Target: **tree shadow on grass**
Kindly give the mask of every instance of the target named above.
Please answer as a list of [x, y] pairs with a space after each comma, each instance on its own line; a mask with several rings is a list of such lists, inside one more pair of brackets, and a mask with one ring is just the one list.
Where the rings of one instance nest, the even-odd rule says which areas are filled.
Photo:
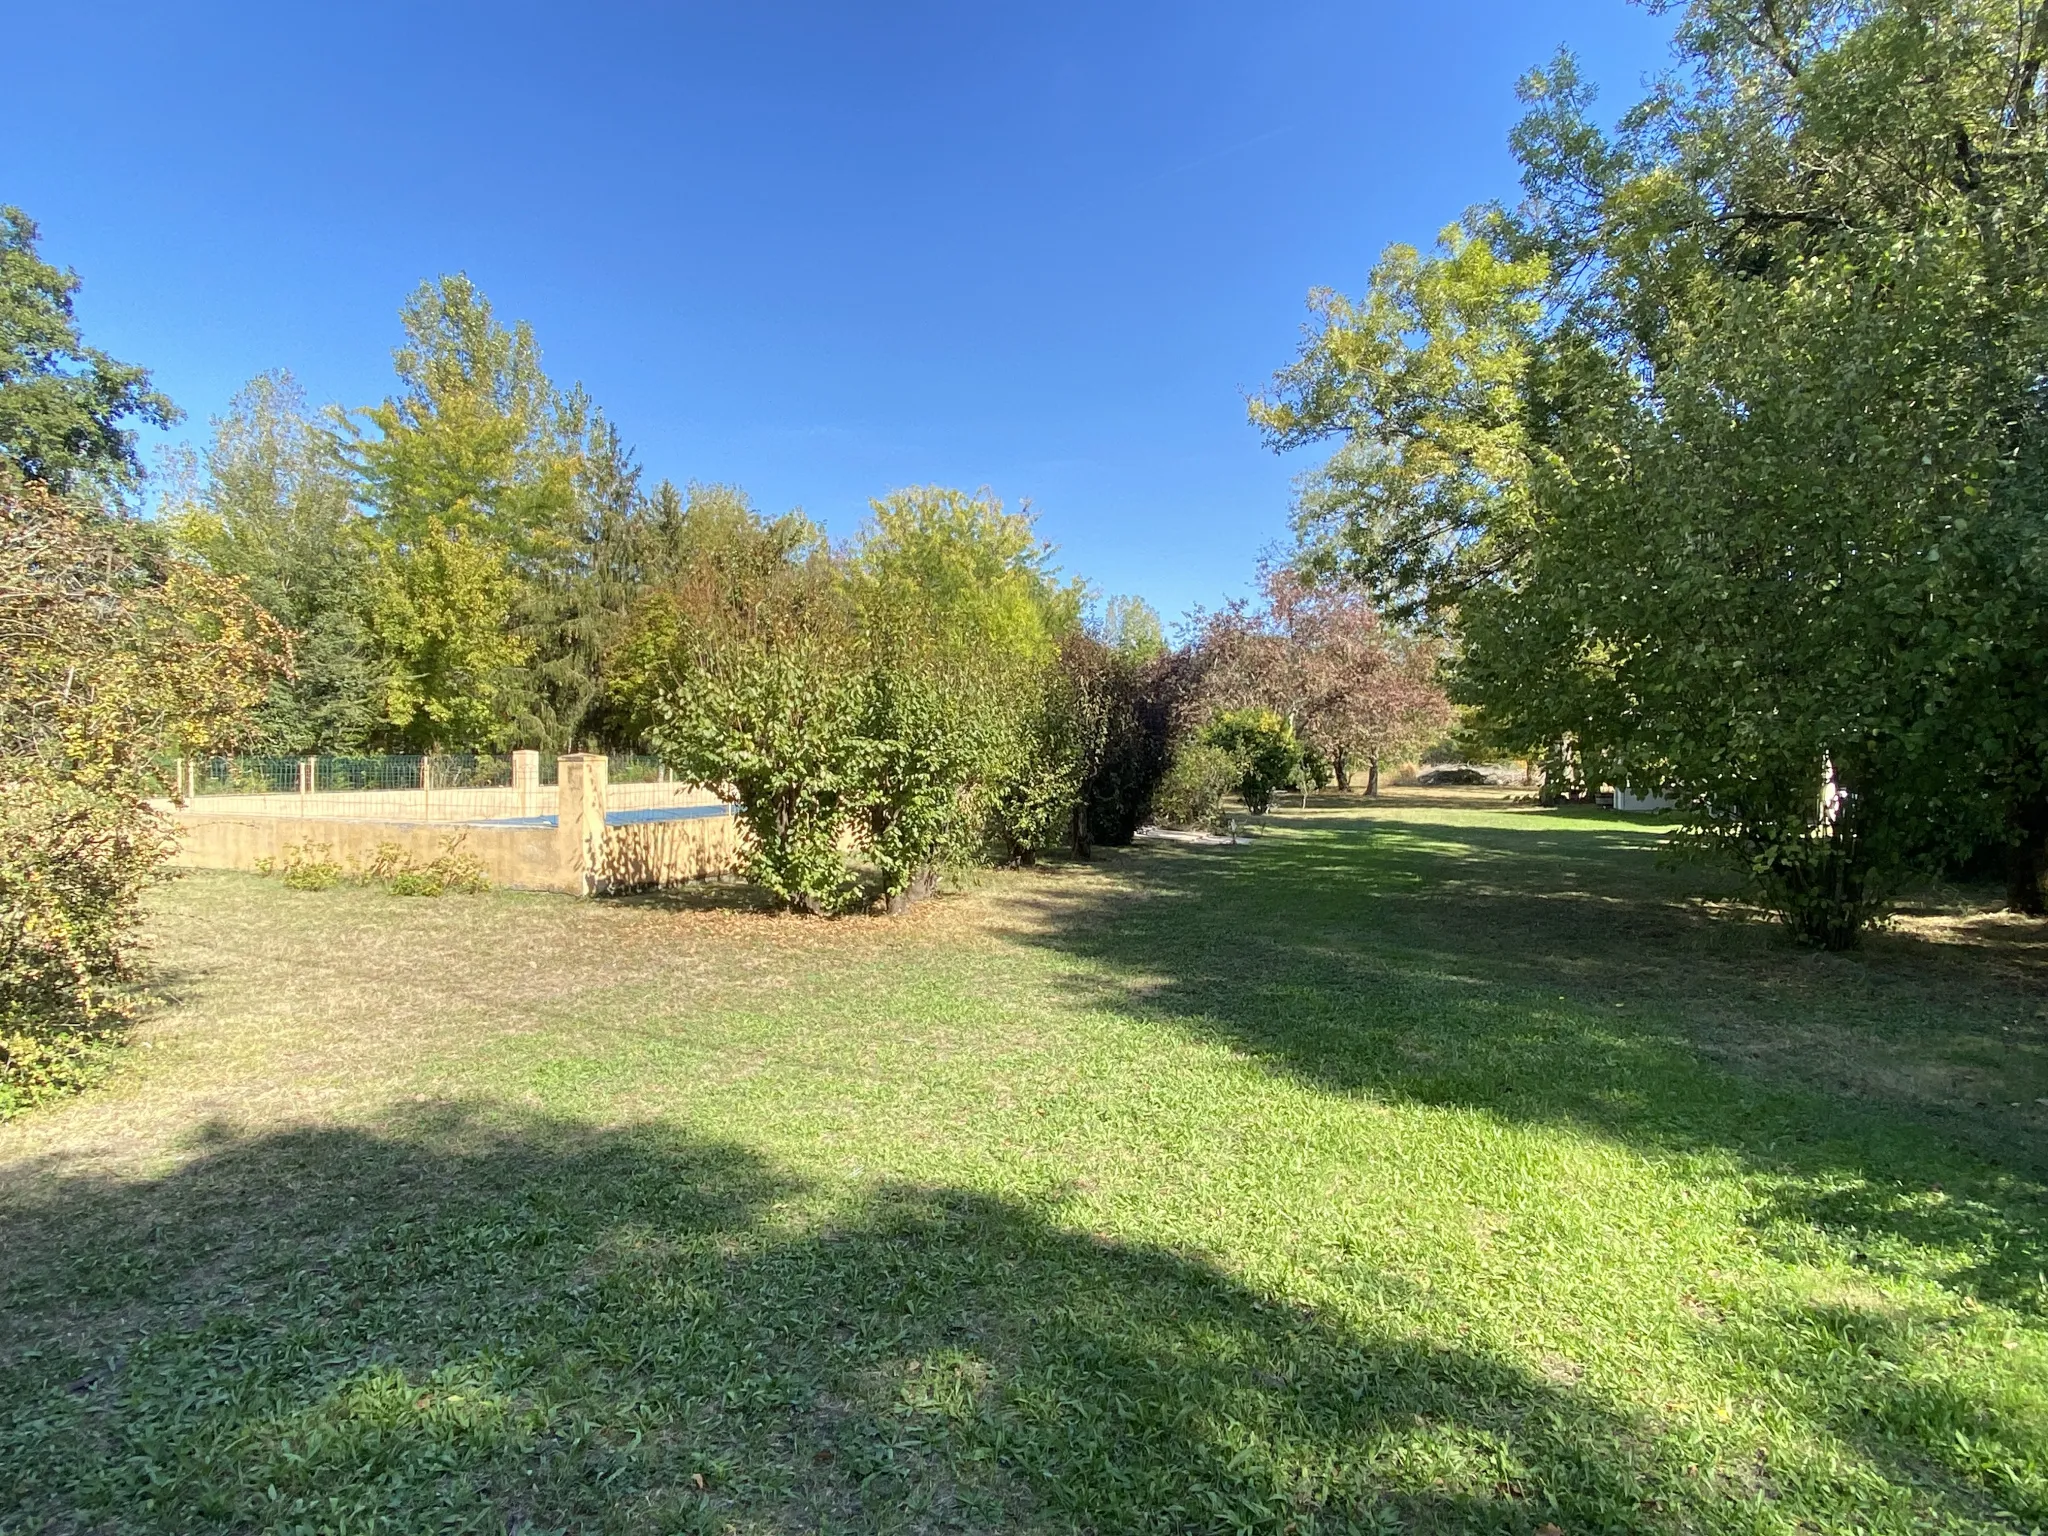
[[[1660, 866], [1650, 839], [1595, 813], [1490, 826], [1424, 812], [1395, 818], [1308, 818], [1242, 849], [1144, 849], [1116, 863], [1117, 880], [1055, 891], [1019, 914], [1017, 937], [1087, 962], [1069, 974], [1080, 1000], [1210, 1036], [1325, 1090], [1484, 1111], [1508, 1120], [1579, 1126], [1654, 1156], [1731, 1155], [1748, 1182], [1759, 1237], [1788, 1257], [1929, 1279], [1953, 1292], [2048, 1322], [2048, 1162], [2034, 1117], [2008, 1109], [1995, 1118], [1924, 1091], [1911, 1075], [1842, 1061], [1844, 1041], [1937, 1057], [1955, 1029], [1994, 1030], [2032, 1004], [2034, 981], [1990, 974], [1978, 956], [1884, 935], [1858, 956], [1819, 955], [1787, 946], [1770, 926], [1717, 911], [1713, 876]], [[1840, 1318], [1777, 1313], [1746, 1342], [1809, 1393], [1829, 1426], [1914, 1482], [1926, 1463], [1958, 1464], [1952, 1439], [2006, 1433], [2036, 1444], [2004, 1447], [2042, 1481], [2048, 1457], [2035, 1429], [1990, 1429], [1998, 1413], [1962, 1392], [1937, 1405], [1939, 1368], [1916, 1369], [1922, 1348], [1874, 1308], [1865, 1343], [1839, 1349]], [[1904, 1403], [1889, 1419], [1869, 1406]]]
[[1644, 1424], [1585, 1393], [1483, 1353], [1364, 1327], [1263, 1296], [1195, 1257], [1111, 1243], [1061, 1225], [1057, 1211], [947, 1188], [806, 1189], [746, 1151], [652, 1130], [601, 1132], [442, 1108], [379, 1128], [218, 1137], [173, 1174], [141, 1184], [55, 1179], [1, 1201], [0, 1527], [12, 1530], [940, 1530], [1315, 1531], [1750, 1528], [1749, 1507]]
[[629, 890], [607, 893], [601, 899], [608, 905], [622, 908], [684, 913], [705, 912], [727, 912], [766, 914], [780, 912], [781, 906], [765, 888], [738, 879], [712, 879], [650, 889]]
[[[2048, 1178], [2048, 1120], [2034, 1096], [2048, 1091], [2048, 972], [1989, 964], [1984, 949], [1928, 943], [1911, 933], [1876, 934], [1865, 952], [1835, 956], [1801, 949], [1735, 901], [1734, 882], [1712, 871], [1666, 867], [1652, 839], [1595, 812], [1500, 827], [1407, 815], [1398, 820], [1324, 817], [1240, 848], [1151, 848], [1120, 856], [1116, 881], [1058, 890], [1018, 907], [1017, 937], [1091, 962], [1075, 983], [1094, 1000], [1182, 1020], [1322, 1085], [1581, 1117], [1653, 1140], [1705, 1145], [1755, 1142], [1741, 1125], [1718, 1125], [1726, 1094], [1707, 1110], [1668, 1096], [1616, 1098], [1616, 1086], [1697, 1088], [1702, 1055], [1731, 1070], [1749, 1097], [1797, 1095], [1826, 1129], [1913, 1126], [1947, 1138], [2030, 1184]], [[2003, 1102], [1968, 1100], [1976, 1070], [1997, 1076]], [[1997, 1056], [1972, 1062], [1956, 1046], [1964, 1035], [1987, 1037]], [[2004, 958], [2032, 966], [2019, 943]]]

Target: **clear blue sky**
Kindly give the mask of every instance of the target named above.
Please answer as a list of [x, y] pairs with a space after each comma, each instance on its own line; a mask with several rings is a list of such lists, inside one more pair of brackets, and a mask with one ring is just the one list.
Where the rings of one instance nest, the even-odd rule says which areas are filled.
[[1618, 0], [1460, 4], [348, 5], [5, 4], [0, 20], [36, 68], [11, 74], [0, 192], [42, 222], [45, 254], [85, 277], [79, 308], [91, 340], [154, 371], [199, 432], [250, 374], [288, 366], [316, 400], [366, 404], [387, 392], [397, 306], [422, 277], [466, 269], [505, 317], [530, 320], [557, 381], [582, 381], [625, 431], [651, 477], [738, 481], [771, 511], [799, 504], [841, 536], [857, 527], [868, 497], [903, 484], [940, 481], [1032, 500], [1067, 569], [1176, 613], [1242, 590], [1259, 550], [1285, 536], [1292, 465], [1265, 452], [1244, 420], [1244, 398], [1291, 356], [1312, 284], [1357, 290], [1382, 244], [1427, 241], [1468, 204], [1514, 190], [1506, 142], [1517, 74], [1569, 43], [1614, 112], [1663, 64], [1668, 24]]

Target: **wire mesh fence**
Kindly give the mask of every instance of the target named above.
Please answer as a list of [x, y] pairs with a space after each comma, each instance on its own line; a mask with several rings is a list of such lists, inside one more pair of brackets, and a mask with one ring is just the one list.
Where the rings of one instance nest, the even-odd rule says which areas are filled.
[[[558, 813], [558, 758], [547, 753], [531, 755], [522, 774], [518, 754], [457, 754], [317, 756], [226, 756], [180, 759], [165, 765], [164, 780], [187, 811], [201, 813], [419, 822], [486, 822], [551, 817]], [[657, 757], [621, 754], [609, 757], [607, 810], [653, 810], [707, 798], [701, 790], [676, 781]]]
[[667, 770], [660, 759], [652, 756], [613, 754], [608, 759], [609, 782], [613, 784], [637, 784], [666, 782], [668, 778]]

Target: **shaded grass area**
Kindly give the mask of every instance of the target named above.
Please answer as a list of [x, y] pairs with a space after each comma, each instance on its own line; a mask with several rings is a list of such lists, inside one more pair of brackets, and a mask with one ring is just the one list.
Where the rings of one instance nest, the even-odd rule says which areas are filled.
[[[200, 1309], [118, 1355], [49, 1371], [38, 1432], [98, 1464], [75, 1467], [65, 1503], [130, 1520], [329, 1527], [716, 1528], [740, 1510], [774, 1527], [1136, 1523], [1159, 1529], [1277, 1524], [1498, 1524], [1529, 1496], [1626, 1520], [1658, 1486], [1661, 1456], [1619, 1420], [1552, 1383], [1472, 1349], [1338, 1326], [1186, 1258], [1064, 1230], [1050, 1212], [961, 1190], [881, 1186], [809, 1231], [781, 1228], [763, 1209], [791, 1188], [745, 1150], [646, 1134], [588, 1136], [540, 1121], [436, 1151], [448, 1118], [377, 1137], [328, 1132], [242, 1144], [159, 1190], [171, 1208], [201, 1208], [277, 1181], [318, 1186], [239, 1273], [235, 1306]], [[141, 1301], [156, 1277], [250, 1234], [203, 1223], [143, 1233], [140, 1250], [98, 1267], [92, 1292], [107, 1305]], [[361, 1205], [419, 1212], [361, 1225]]]
[[1521, 811], [1473, 794], [1285, 813], [1249, 847], [1151, 849], [985, 884], [898, 922], [795, 923], [751, 913], [733, 892], [593, 906], [508, 895], [432, 905], [195, 878], [163, 899], [158, 960], [178, 1002], [117, 1088], [0, 1130], [0, 1528], [27, 1530], [596, 1530], [1715, 1531], [2027, 1529], [2048, 1521], [2048, 1300], [2037, 931], [1936, 904], [1852, 957], [1790, 950], [1697, 872], [1662, 869], [1644, 827], [1597, 814]]

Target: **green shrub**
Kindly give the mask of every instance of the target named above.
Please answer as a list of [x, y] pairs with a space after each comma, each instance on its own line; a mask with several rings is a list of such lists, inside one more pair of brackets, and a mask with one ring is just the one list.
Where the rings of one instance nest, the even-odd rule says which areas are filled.
[[987, 780], [983, 796], [988, 850], [996, 861], [1030, 864], [1037, 854], [1075, 841], [1076, 814], [1082, 803], [1085, 777], [1104, 730], [1100, 710], [1081, 681], [1066, 671], [1046, 667], [1027, 670], [988, 689], [1009, 706], [990, 713]]
[[173, 845], [144, 797], [162, 792], [155, 766], [169, 754], [228, 746], [282, 662], [284, 634], [235, 584], [156, 552], [136, 524], [18, 481], [0, 464], [0, 1114], [78, 1085], [93, 1075], [133, 1004], [125, 988], [141, 894]]
[[1185, 653], [1130, 654], [1115, 652], [1082, 636], [1069, 644], [1062, 658], [1070, 674], [1081, 676], [1099, 723], [1081, 790], [1086, 839], [1113, 846], [1129, 846], [1138, 830], [1155, 812], [1155, 798], [1172, 762], [1176, 723], [1197, 680]]
[[358, 877], [366, 883], [388, 884], [397, 875], [411, 867], [410, 855], [398, 843], [380, 842], [369, 862], [358, 871]]
[[1237, 791], [1252, 814], [1261, 815], [1268, 809], [1273, 791], [1292, 780], [1301, 767], [1301, 748], [1291, 728], [1275, 711], [1258, 709], [1225, 710], [1213, 718], [1202, 734], [1203, 741], [1228, 753], [1238, 766]]
[[489, 889], [489, 880], [480, 860], [461, 849], [466, 833], [449, 838], [435, 859], [419, 865], [399, 843], [381, 842], [367, 863], [350, 870], [333, 858], [332, 844], [312, 843], [285, 846], [276, 860], [258, 861], [258, 873], [278, 876], [288, 889], [311, 891], [332, 889], [345, 881], [366, 886], [382, 885], [395, 895], [438, 896], [448, 893], [476, 894]]
[[0, 786], [0, 1119], [31, 1103], [82, 1085], [96, 1075], [134, 1004], [125, 982], [140, 897], [170, 848], [166, 827], [142, 803], [59, 780], [33, 779]]
[[434, 861], [432, 866], [439, 874], [446, 891], [459, 894], [481, 894], [491, 889], [488, 876], [480, 860], [473, 855], [461, 852], [452, 845]]
[[1305, 787], [1320, 791], [1328, 787], [1333, 777], [1333, 766], [1329, 758], [1312, 743], [1302, 742], [1300, 748], [1300, 763], [1293, 781], [1296, 787]]
[[1215, 828], [1221, 824], [1224, 797], [1235, 788], [1242, 774], [1234, 755], [1201, 739], [1187, 741], [1176, 751], [1152, 798], [1155, 820], [1166, 826], [1189, 828]]
[[876, 669], [865, 681], [858, 722], [842, 774], [858, 840], [882, 871], [882, 899], [895, 911], [934, 888], [941, 870], [966, 862], [970, 854], [971, 788], [986, 752], [968, 708], [946, 681], [908, 668]]
[[794, 637], [779, 643], [737, 642], [679, 667], [673, 685], [654, 700], [650, 741], [684, 779], [729, 790], [738, 801], [740, 818], [750, 833], [749, 876], [789, 908], [814, 913], [842, 912], [866, 900], [846, 857], [853, 784], [849, 772], [865, 699], [862, 679], [847, 666], [846, 647], [824, 638]]
[[277, 870], [283, 884], [291, 890], [316, 891], [331, 889], [340, 883], [345, 873], [341, 864], [332, 858], [332, 844], [308, 843], [301, 845], [288, 845], [282, 850]]
[[472, 855], [460, 851], [460, 836], [450, 841], [435, 859], [424, 865], [415, 865], [401, 854], [402, 863], [385, 877], [388, 888], [393, 895], [436, 897], [449, 893], [477, 894], [489, 889], [489, 882], [481, 862]]

